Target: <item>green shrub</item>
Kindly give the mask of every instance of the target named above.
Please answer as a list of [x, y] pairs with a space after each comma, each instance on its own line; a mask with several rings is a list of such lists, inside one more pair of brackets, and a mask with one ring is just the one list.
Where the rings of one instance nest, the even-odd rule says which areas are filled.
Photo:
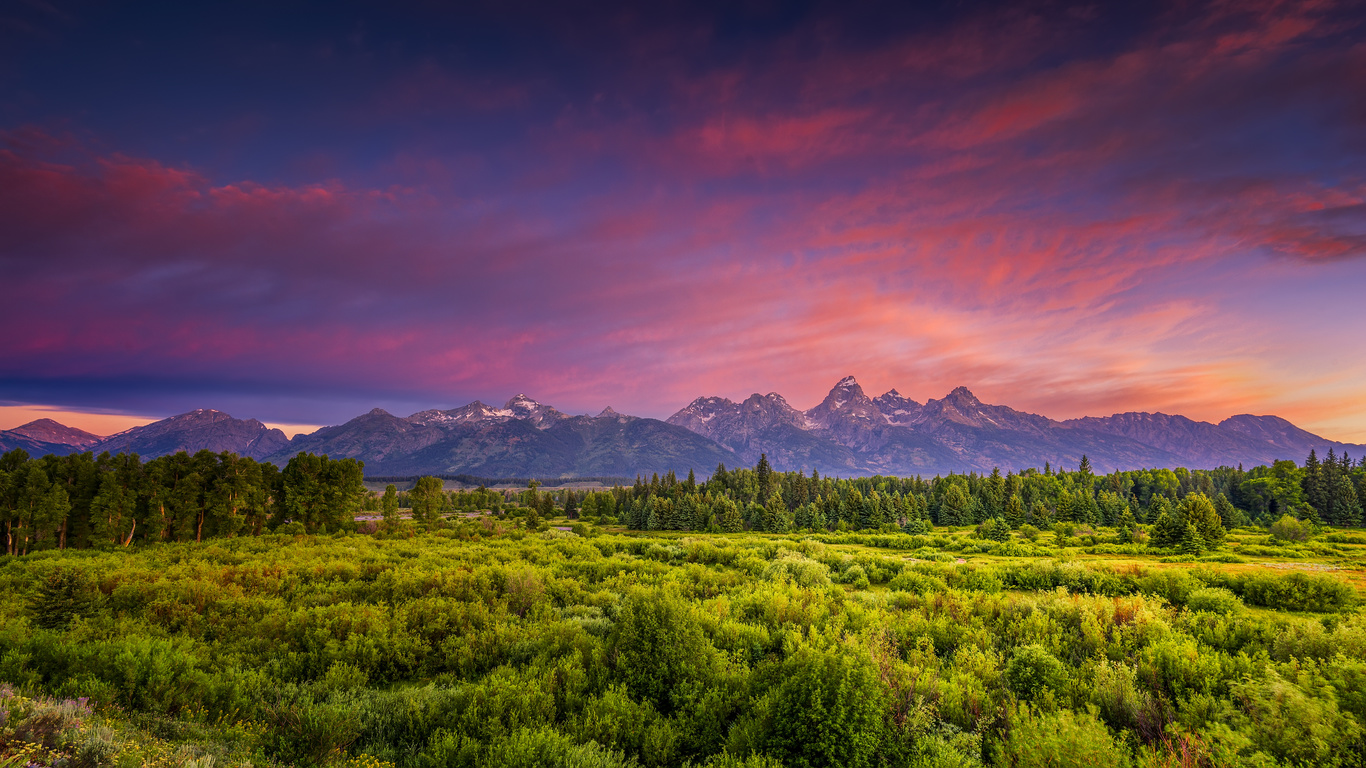
[[1237, 613], [1243, 609], [1243, 601], [1227, 589], [1215, 587], [1194, 590], [1187, 596], [1186, 607], [1193, 611], [1202, 611], [1223, 614]]
[[922, 573], [907, 568], [889, 581], [889, 587], [892, 591], [925, 594], [929, 594], [946, 592], [948, 588], [944, 580], [938, 577], [928, 574]]
[[1355, 719], [1340, 711], [1326, 684], [1307, 670], [1288, 680], [1273, 670], [1262, 680], [1249, 680], [1233, 685], [1231, 693], [1240, 704], [1243, 732], [1250, 734], [1255, 745], [1287, 764], [1325, 766], [1358, 765], [1350, 751], [1342, 748], [1362, 737], [1362, 729]]
[[1056, 693], [1061, 690], [1066, 681], [1067, 673], [1065, 666], [1045, 648], [1037, 644], [1030, 644], [1016, 649], [1005, 668], [1005, 678], [1010, 688], [1023, 699], [1033, 701], [1039, 700], [1048, 692]]
[[85, 573], [77, 569], [61, 568], [48, 575], [40, 585], [30, 605], [34, 625], [48, 629], [62, 629], [67, 627], [74, 618], [94, 616], [103, 602], [103, 596]]
[[1326, 574], [1294, 572], [1284, 575], [1278, 575], [1265, 573], [1250, 575], [1242, 584], [1242, 598], [1249, 604], [1284, 610], [1299, 610], [1321, 612], [1342, 610], [1350, 607], [1356, 603], [1356, 591], [1348, 582]]
[[865, 589], [869, 587], [871, 583], [867, 573], [864, 568], [860, 565], [855, 564], [847, 568], [840, 574], [839, 581], [842, 583], [851, 585], [858, 589]]
[[856, 768], [873, 765], [883, 719], [883, 690], [877, 669], [868, 655], [853, 649], [818, 650], [804, 645], [783, 662], [778, 684], [772, 693], [759, 735], [762, 751], [780, 759], [782, 764], [797, 767], [846, 766]]
[[772, 580], [788, 580], [806, 589], [823, 588], [830, 585], [829, 570], [826, 565], [795, 552], [787, 552], [773, 560], [764, 571], [764, 578]]
[[1271, 525], [1269, 531], [1273, 538], [1281, 542], [1303, 542], [1309, 540], [1312, 536], [1312, 527], [1307, 523], [1287, 514], [1283, 516]]
[[1026, 707], [1018, 707], [1010, 713], [1005, 737], [992, 750], [993, 765], [1002, 768], [1125, 768], [1131, 764], [1131, 757], [1125, 748], [1115, 740], [1107, 728], [1091, 713], [1079, 713], [1064, 709], [1053, 713], [1040, 713]]

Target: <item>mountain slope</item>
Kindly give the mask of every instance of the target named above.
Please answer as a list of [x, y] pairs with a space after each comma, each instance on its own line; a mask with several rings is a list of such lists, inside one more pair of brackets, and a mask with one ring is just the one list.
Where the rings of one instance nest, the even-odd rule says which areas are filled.
[[300, 451], [328, 454], [334, 458], [356, 458], [365, 462], [367, 475], [470, 474], [489, 476], [595, 476], [694, 470], [705, 474], [722, 462], [732, 466], [743, 463], [735, 453], [688, 430], [656, 420], [622, 416], [609, 408], [597, 417], [570, 416], [519, 395], [503, 409], [494, 409], [477, 402], [451, 411], [425, 411], [402, 419], [377, 409], [344, 424], [297, 437], [270, 459], [281, 464]]
[[400, 418], [379, 408], [342, 424], [290, 439], [255, 420], [238, 420], [215, 410], [197, 410], [102, 439], [45, 418], [0, 434], [0, 452], [20, 448], [35, 456], [87, 450], [136, 453], [150, 458], [184, 450], [230, 451], [282, 465], [301, 450], [364, 460], [368, 475], [460, 474], [553, 477], [695, 471], [708, 473], [718, 464], [752, 466], [763, 453], [777, 470], [804, 470], [846, 476], [878, 474], [926, 476], [963, 471], [1019, 470], [1046, 464], [1076, 468], [1084, 454], [1098, 472], [1149, 467], [1211, 468], [1219, 465], [1262, 464], [1279, 459], [1302, 460], [1309, 450], [1363, 455], [1366, 447], [1328, 441], [1275, 416], [1237, 415], [1215, 424], [1159, 413], [1128, 413], [1060, 421], [981, 401], [964, 386], [922, 404], [892, 391], [870, 398], [852, 376], [839, 380], [821, 402], [802, 412], [777, 393], [754, 394], [739, 403], [720, 397], [700, 397], [664, 421], [623, 415], [607, 407], [597, 416], [572, 416], [519, 394], [499, 408], [477, 401], [449, 410], [431, 409]]
[[1213, 467], [1221, 464], [1266, 463], [1278, 458], [1303, 458], [1311, 446], [1320, 451], [1358, 448], [1324, 440], [1275, 417], [1236, 416], [1217, 425], [1161, 414], [1122, 414], [1101, 418], [1091, 417], [1061, 422], [1004, 406], [983, 403], [964, 387], [956, 388], [943, 398], [921, 404], [892, 391], [870, 399], [852, 376], [838, 381], [821, 403], [804, 412], [794, 409], [779, 395], [753, 396], [739, 405], [723, 398], [701, 397], [667, 420], [727, 445], [752, 464], [762, 452], [779, 470], [816, 469], [841, 473], [928, 474], [973, 470], [1015, 470], [1052, 464], [1075, 468], [1084, 454], [1098, 472], [1145, 467]]
[[88, 449], [100, 440], [99, 436], [77, 429], [63, 425], [50, 418], [39, 419], [9, 430], [0, 431], [0, 453], [21, 449], [33, 456], [49, 454], [64, 455]]
[[191, 453], [206, 449], [215, 452], [230, 452], [259, 459], [275, 453], [289, 443], [282, 430], [269, 428], [255, 419], [239, 420], [219, 411], [207, 409], [200, 409], [134, 428], [102, 440], [87, 448], [97, 454], [104, 451], [135, 453], [145, 458], [152, 458], [184, 451]]

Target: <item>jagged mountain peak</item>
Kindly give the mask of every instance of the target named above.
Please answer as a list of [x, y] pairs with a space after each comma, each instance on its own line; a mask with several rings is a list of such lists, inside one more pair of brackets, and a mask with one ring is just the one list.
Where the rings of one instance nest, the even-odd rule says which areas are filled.
[[554, 423], [569, 416], [554, 408], [536, 401], [522, 392], [507, 401], [502, 410], [513, 418], [529, 421], [539, 429], [545, 429]]
[[741, 404], [742, 406], [759, 407], [774, 405], [788, 407], [788, 403], [783, 396], [775, 392], [771, 392], [765, 395], [761, 395], [757, 393], [752, 394]]
[[903, 396], [894, 388], [872, 400], [889, 424], [908, 424], [914, 422], [923, 409], [922, 404]]
[[616, 411], [609, 405], [602, 410], [595, 418], [617, 418], [622, 417], [620, 413]]
[[853, 376], [846, 376], [835, 385], [820, 404], [804, 413], [810, 425], [820, 428], [831, 428], [838, 422], [851, 420], [856, 421], [885, 421], [885, 418], [875, 404], [865, 393]]
[[376, 407], [369, 411], [366, 415], [371, 416], [390, 416], [393, 415], [386, 410], [382, 408]]
[[851, 403], [868, 399], [861, 386], [853, 376], [846, 376], [834, 385], [821, 405], [828, 405], [835, 408], [840, 408]]
[[964, 401], [980, 405], [981, 401], [965, 386], [958, 386], [951, 391], [945, 398], [946, 400], [951, 399], [958, 401]]

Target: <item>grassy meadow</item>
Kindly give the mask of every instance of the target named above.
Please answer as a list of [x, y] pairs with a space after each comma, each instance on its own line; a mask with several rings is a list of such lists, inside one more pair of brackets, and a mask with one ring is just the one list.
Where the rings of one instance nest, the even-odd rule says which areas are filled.
[[111, 765], [588, 766], [1361, 765], [1366, 754], [1366, 621], [1357, 610], [1366, 572], [1366, 534], [1330, 530], [1288, 545], [1253, 527], [1230, 530], [1223, 547], [1208, 554], [1182, 556], [1114, 542], [1115, 530], [1083, 525], [1011, 533], [1003, 542], [978, 537], [976, 529], [941, 526], [924, 535], [868, 532], [790, 534], [645, 532], [555, 518], [528, 522], [515, 514], [447, 519], [425, 531], [408, 519], [382, 533], [274, 534], [113, 550], [46, 550], [0, 562], [0, 765]]

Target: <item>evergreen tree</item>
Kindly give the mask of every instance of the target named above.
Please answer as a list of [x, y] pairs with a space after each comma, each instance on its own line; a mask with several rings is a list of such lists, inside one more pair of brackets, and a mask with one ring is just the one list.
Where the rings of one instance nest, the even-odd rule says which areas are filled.
[[986, 517], [993, 518], [1001, 516], [1004, 511], [1007, 500], [1006, 479], [1000, 472], [999, 468], [994, 467], [985, 487], [983, 511]]
[[1214, 502], [1215, 508], [1224, 527], [1228, 529], [1244, 526], [1250, 523], [1245, 514], [1234, 506], [1223, 493], [1219, 493]]
[[1336, 479], [1332, 494], [1334, 498], [1333, 506], [1336, 514], [1336, 520], [1333, 524], [1344, 527], [1357, 527], [1361, 525], [1363, 513], [1361, 502], [1356, 490], [1349, 477], [1344, 474], [1339, 474]]
[[769, 533], [782, 533], [787, 531], [789, 527], [787, 519], [787, 507], [780, 492], [776, 491], [769, 496], [762, 515], [762, 529]]
[[1121, 542], [1126, 543], [1131, 543], [1135, 541], [1137, 534], [1137, 523], [1131, 511], [1126, 507], [1120, 514], [1115, 524], [1118, 529], [1118, 536]]
[[1200, 534], [1195, 524], [1191, 522], [1187, 522], [1182, 530], [1178, 546], [1179, 551], [1185, 554], [1196, 555], [1200, 554], [1205, 550], [1207, 543]]
[[1004, 507], [1003, 518], [1010, 529], [1018, 529], [1025, 521], [1025, 510], [1023, 501], [1019, 495], [1011, 495], [1008, 499]]
[[1225, 531], [1214, 505], [1206, 495], [1197, 492], [1188, 494], [1179, 505], [1179, 517], [1183, 523], [1194, 525], [1202, 540], [1205, 548], [1216, 548], [1222, 544], [1225, 537]]
[[1056, 506], [1056, 516], [1059, 521], [1069, 522], [1077, 520], [1077, 507], [1076, 502], [1071, 492], [1064, 488], [1058, 495]]
[[727, 496], [720, 496], [713, 503], [713, 514], [717, 519], [717, 523], [722, 532], [734, 533], [743, 531], [744, 527], [743, 519], [737, 504]]
[[755, 468], [754, 473], [758, 488], [757, 491], [758, 498], [767, 498], [770, 492], [770, 486], [772, 478], [772, 470], [765, 453], [761, 453], [761, 457]]
[[949, 485], [940, 506], [940, 512], [939, 523], [944, 525], [959, 526], [968, 524], [972, 519], [971, 499], [964, 488], [956, 482]]
[[[1150, 531], [1150, 544], [1155, 547], [1168, 548], [1176, 546], [1180, 543], [1185, 535], [1187, 526], [1181, 522], [1176, 514], [1164, 508], [1159, 511]], [[1195, 530], [1192, 524], [1190, 529]]]

